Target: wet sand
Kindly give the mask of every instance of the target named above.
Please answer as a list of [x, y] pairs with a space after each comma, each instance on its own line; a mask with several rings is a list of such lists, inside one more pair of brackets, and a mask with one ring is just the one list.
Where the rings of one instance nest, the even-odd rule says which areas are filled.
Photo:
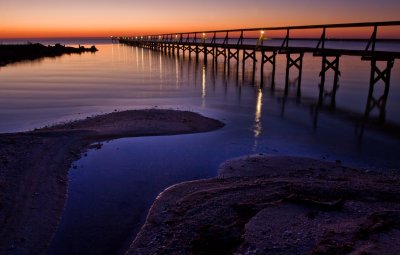
[[221, 165], [218, 177], [212, 179], [192, 181], [175, 185], [167, 189], [159, 195], [149, 212], [146, 222], [132, 244], [127, 254], [286, 254], [400, 254], [400, 175], [398, 171], [384, 172], [373, 172], [345, 167], [338, 162], [327, 162], [304, 158], [257, 155], [229, 160]]
[[[211, 131], [223, 127], [223, 123], [191, 112], [153, 109], [154, 110], [142, 110], [118, 112], [92, 117], [86, 119], [39, 129], [27, 132], [4, 134], [0, 134], [0, 254], [42, 254], [48, 245], [58, 225], [66, 201], [67, 191], [67, 174], [70, 167], [91, 144], [107, 140], [125, 137], [182, 134]], [[101, 147], [101, 144], [95, 144], [94, 147]]]

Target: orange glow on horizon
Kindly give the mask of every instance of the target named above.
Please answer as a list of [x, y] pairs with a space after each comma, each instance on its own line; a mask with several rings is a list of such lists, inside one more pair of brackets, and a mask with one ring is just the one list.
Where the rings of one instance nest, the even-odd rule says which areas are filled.
[[[394, 0], [383, 0], [379, 3], [368, 0], [362, 2], [338, 0], [334, 3], [317, 0], [307, 0], [309, 4], [293, 0], [279, 1], [267, 1], [249, 0], [245, 2], [237, 0], [224, 1], [204, 0], [200, 5], [195, 1], [190, 0], [183, 6], [179, 0], [171, 0], [167, 3], [161, 0], [156, 0], [138, 3], [134, 1], [116, 0], [111, 3], [105, 0], [89, 1], [71, 0], [67, 1], [55, 0], [43, 0], [43, 4], [39, 5], [35, 3], [22, 0], [13, 0], [3, 4], [0, 13], [2, 20], [0, 27], [0, 38], [34, 38], [57, 37], [100, 37], [145, 35], [167, 33], [181, 33], [185, 32], [264, 27], [273, 27], [362, 22], [393, 20], [398, 20], [398, 11], [400, 3]], [[398, 28], [396, 32], [384, 32], [390, 37], [399, 37]], [[347, 35], [357, 35], [358, 31], [354, 30]], [[265, 31], [268, 38], [269, 31]]]
[[[253, 28], [251, 27], [231, 27], [227, 26], [215, 27], [214, 26], [194, 27], [187, 26], [180, 28], [170, 29], [166, 27], [157, 29], [147, 28], [122, 28], [118, 29], [104, 28], [97, 29], [85, 28], [76, 29], [72, 28], [57, 29], [51, 28], [35, 28], [27, 29], [17, 28], [0, 31], [0, 38], [45, 38], [88, 37], [104, 37], [117, 36], [154, 35], [168, 33], [180, 33], [194, 31], [205, 31], [242, 28]], [[328, 29], [326, 36], [326, 38], [365, 38], [370, 36], [372, 32], [372, 28], [354, 28], [350, 29]], [[305, 29], [303, 30], [292, 30], [290, 35], [294, 38], [320, 38], [323, 29]], [[400, 39], [400, 25], [399, 27], [385, 28], [378, 30], [378, 38], [393, 38]], [[273, 31], [264, 31], [266, 37], [284, 37], [286, 32], [285, 30]], [[251, 37], [258, 36], [260, 31], [256, 32], [246, 32], [245, 36]]]

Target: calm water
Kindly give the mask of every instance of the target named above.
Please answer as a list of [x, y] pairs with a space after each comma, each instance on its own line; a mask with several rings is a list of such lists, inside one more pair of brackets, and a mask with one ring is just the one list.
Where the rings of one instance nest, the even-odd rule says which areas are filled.
[[[116, 110], [156, 107], [190, 110], [221, 120], [227, 124], [223, 129], [208, 133], [185, 135], [119, 139], [106, 142], [101, 150], [91, 150], [71, 168], [69, 175], [69, 193], [66, 208], [58, 231], [47, 254], [114, 254], [123, 251], [131, 241], [144, 220], [148, 209], [159, 192], [172, 184], [184, 181], [215, 176], [219, 164], [229, 158], [255, 153], [306, 156], [332, 161], [339, 160], [348, 165], [369, 168], [396, 168], [400, 167], [399, 140], [377, 131], [366, 130], [360, 139], [355, 120], [343, 118], [341, 114], [334, 114], [322, 111], [316, 112], [313, 106], [317, 99], [321, 59], [306, 54], [304, 61], [302, 99], [300, 103], [295, 100], [296, 87], [292, 85], [288, 98], [282, 96], [286, 60], [282, 55], [277, 57], [276, 90], [273, 94], [268, 87], [259, 88], [259, 67], [253, 84], [251, 70], [246, 69], [245, 75], [236, 75], [236, 67], [232, 64], [230, 75], [225, 75], [223, 62], [213, 66], [211, 60], [206, 67], [203, 62], [169, 56], [156, 52], [115, 44], [97, 45], [100, 51], [95, 54], [72, 55], [32, 62], [20, 63], [0, 68], [0, 132], [11, 132], [27, 130], [53, 123]], [[344, 111], [364, 113], [369, 83], [369, 62], [362, 61], [357, 57], [343, 57], [340, 64], [342, 73], [337, 99], [337, 107]], [[396, 61], [392, 74], [392, 80], [387, 108], [387, 120], [400, 125], [400, 65]], [[267, 84], [270, 80], [270, 66], [264, 76]], [[326, 86], [332, 85], [332, 77], [328, 78]], [[293, 71], [291, 78], [294, 85], [296, 76]]]

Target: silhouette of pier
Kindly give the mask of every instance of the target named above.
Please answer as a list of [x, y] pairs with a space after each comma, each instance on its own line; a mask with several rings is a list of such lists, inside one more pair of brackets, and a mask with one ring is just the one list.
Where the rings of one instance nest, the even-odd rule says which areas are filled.
[[[383, 39], [378, 37], [380, 29], [390, 27], [400, 28], [400, 21], [389, 21], [387, 22], [378, 22], [334, 24], [303, 26], [273, 27], [189, 32], [127, 37], [115, 37], [111, 39], [124, 44], [146, 48], [178, 56], [188, 54], [189, 58], [195, 57], [197, 62], [202, 54], [205, 66], [209, 56], [216, 62], [222, 57], [229, 73], [231, 64], [236, 64], [237, 74], [239, 73], [239, 63], [242, 62], [242, 74], [244, 75], [247, 62], [251, 62], [253, 82], [256, 71], [256, 62], [261, 61], [260, 76], [260, 86], [264, 87], [264, 75], [265, 67], [268, 63], [272, 69], [270, 88], [274, 91], [275, 85], [276, 55], [283, 53], [286, 57], [286, 69], [284, 95], [288, 95], [289, 85], [289, 75], [292, 68], [298, 72], [297, 87], [297, 97], [301, 98], [301, 89], [303, 62], [304, 55], [309, 54], [322, 59], [321, 64], [318, 105], [321, 106], [327, 103], [331, 108], [335, 108], [337, 91], [339, 87], [340, 70], [339, 65], [341, 56], [359, 56], [362, 61], [369, 61], [371, 66], [369, 90], [365, 114], [366, 120], [374, 109], [378, 110], [379, 120], [384, 123], [386, 115], [386, 104], [389, 92], [391, 71], [396, 59], [400, 59], [400, 48], [390, 51], [377, 49], [377, 43]], [[333, 40], [327, 37], [328, 32], [340, 29], [364, 29], [370, 31], [369, 39], [365, 40], [365, 49], [351, 49], [330, 47], [326, 44]], [[295, 43], [300, 38], [292, 35], [307, 30], [321, 35], [318, 39], [308, 41], [316, 43], [312, 46], [300, 46]], [[266, 34], [280, 32], [284, 34], [278, 45], [268, 45], [269, 40]], [[333, 83], [329, 89], [326, 83], [326, 75], [331, 71], [333, 75]], [[379, 94], [382, 89], [375, 88], [383, 83], [383, 93]], [[333, 39], [338, 41], [347, 39], [343, 37]]]

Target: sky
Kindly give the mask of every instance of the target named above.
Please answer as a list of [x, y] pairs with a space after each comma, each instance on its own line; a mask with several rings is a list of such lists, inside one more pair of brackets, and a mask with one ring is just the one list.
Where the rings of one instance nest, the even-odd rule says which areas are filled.
[[224, 29], [302, 25], [307, 25], [335, 23], [400, 20], [400, 0], [204, 0], [200, 1], [190, 0], [147, 0], [143, 1], [135, 0], [0, 0], [0, 38], [33, 38], [56, 37], [86, 37], [125, 36]]

